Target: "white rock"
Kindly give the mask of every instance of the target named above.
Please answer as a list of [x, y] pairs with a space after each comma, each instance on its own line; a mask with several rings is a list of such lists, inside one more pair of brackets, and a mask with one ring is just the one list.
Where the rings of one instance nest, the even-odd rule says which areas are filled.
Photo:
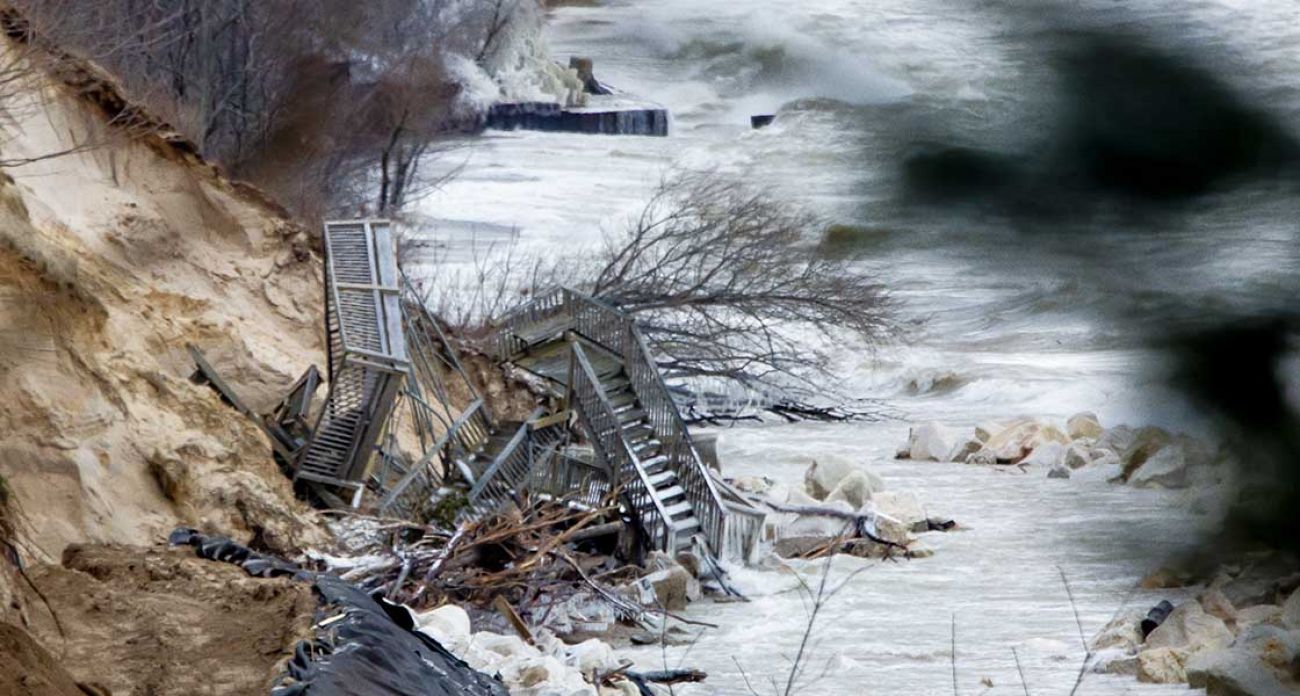
[[1174, 609], [1162, 624], [1155, 629], [1147, 636], [1145, 647], [1149, 649], [1163, 647], [1186, 649], [1191, 652], [1207, 649], [1225, 648], [1232, 643], [1234, 636], [1222, 620], [1205, 612], [1200, 603], [1196, 601], [1186, 601]]
[[1057, 464], [1053, 465], [1047, 474], [1047, 478], [1054, 479], [1069, 479], [1071, 476], [1071, 469], [1063, 463], [1058, 462]]
[[1209, 687], [1209, 693], [1215, 696], [1294, 696], [1295, 691], [1281, 683], [1264, 662], [1244, 651], [1220, 649], [1200, 651], [1190, 656], [1185, 665], [1189, 686], [1199, 689]]
[[1232, 645], [1233, 649], [1248, 652], [1266, 663], [1279, 668], [1287, 668], [1297, 656], [1297, 638], [1300, 632], [1286, 630], [1278, 627], [1263, 625], [1254, 625], [1243, 630]]
[[1096, 448], [1108, 450], [1119, 456], [1133, 444], [1135, 432], [1130, 426], [1120, 425], [1106, 430], [1097, 437]]
[[1077, 440], [1081, 438], [1096, 438], [1101, 436], [1104, 431], [1096, 415], [1089, 412], [1081, 412], [1067, 419], [1066, 431], [1072, 440]]
[[1141, 631], [1141, 623], [1145, 612], [1135, 609], [1126, 612], [1115, 618], [1106, 625], [1092, 642], [1092, 648], [1097, 651], [1112, 649], [1121, 651], [1126, 654], [1133, 654], [1144, 640]]
[[1239, 627], [1243, 629], [1252, 625], [1258, 624], [1282, 626], [1283, 609], [1277, 605], [1261, 604], [1243, 608], [1237, 610], [1237, 622]]
[[998, 460], [996, 454], [990, 449], [984, 448], [972, 454], [966, 459], [965, 463], [970, 465], [985, 466], [992, 466], [998, 464]]
[[1056, 426], [1029, 419], [1025, 419], [1016, 422], [1004, 430], [993, 435], [986, 444], [986, 449], [991, 450], [1000, 462], [1018, 462], [1043, 445], [1049, 443], [1069, 444], [1070, 438]]
[[1129, 484], [1139, 488], [1178, 488], [1186, 485], [1188, 472], [1183, 450], [1180, 446], [1173, 445], [1160, 447], [1135, 470], [1129, 476]]
[[959, 444], [963, 442], [965, 438], [960, 430], [934, 422], [930, 422], [914, 427], [909, 436], [909, 450], [911, 459], [923, 461], [948, 461], [950, 456]]
[[1154, 426], [1146, 426], [1135, 431], [1132, 443], [1121, 454], [1121, 459], [1126, 474], [1130, 475], [1143, 465], [1158, 452], [1173, 442], [1173, 437], [1169, 432]]
[[877, 513], [875, 517], [875, 528], [876, 536], [886, 541], [901, 545], [909, 545], [914, 541], [910, 533], [911, 527], [898, 519], [886, 514]]
[[857, 470], [844, 477], [826, 497], [826, 502], [845, 501], [855, 510], [860, 508], [872, 499], [873, 494], [877, 491], [876, 483], [880, 481], [879, 477], [873, 477], [863, 470]]
[[540, 656], [540, 651], [524, 642], [521, 638], [514, 635], [504, 635], [484, 631], [473, 634], [472, 641], [476, 647], [508, 659]]
[[590, 675], [593, 671], [610, 672], [617, 668], [621, 664], [612, 647], [598, 639], [593, 638], [567, 648], [566, 664], [576, 668], [584, 675]]
[[832, 454], [825, 454], [812, 461], [805, 474], [804, 480], [807, 493], [818, 500], [824, 500], [840, 481], [859, 469], [854, 462], [843, 456]]
[[1007, 428], [1009, 424], [1004, 422], [996, 421], [986, 421], [979, 424], [975, 427], [975, 438], [982, 443], [986, 443], [997, 433]]
[[944, 460], [958, 463], [965, 463], [970, 456], [984, 448], [983, 442], [975, 438], [970, 438], [958, 443]]
[[1184, 665], [1188, 655], [1185, 651], [1173, 648], [1163, 647], [1140, 651], [1137, 655], [1137, 677], [1139, 681], [1149, 683], [1173, 684], [1186, 682], [1187, 677]]
[[1027, 466], [1050, 469], [1063, 464], [1066, 448], [1063, 444], [1053, 441], [1043, 442], [1028, 454], [1020, 464]]
[[910, 529], [916, 530], [920, 525], [927, 525], [927, 516], [919, 498], [914, 492], [881, 491], [873, 495], [870, 508], [876, 512], [885, 514], [899, 520]]
[[1093, 462], [1092, 452], [1087, 444], [1080, 441], [1076, 441], [1067, 446], [1062, 461], [1063, 465], [1071, 469], [1079, 469], [1087, 466]]
[[698, 600], [703, 595], [699, 581], [680, 565], [653, 572], [637, 580], [633, 585], [641, 604], [652, 607], [658, 606], [670, 611], [684, 610], [689, 602]]
[[448, 636], [459, 636], [468, 637], [471, 633], [471, 621], [466, 611], [457, 605], [447, 604], [416, 615], [416, 623], [419, 628], [431, 627]]
[[586, 682], [581, 674], [575, 669], [566, 666], [554, 657], [537, 655], [509, 663], [500, 670], [501, 677], [509, 689], [511, 696], [597, 696], [596, 688]]

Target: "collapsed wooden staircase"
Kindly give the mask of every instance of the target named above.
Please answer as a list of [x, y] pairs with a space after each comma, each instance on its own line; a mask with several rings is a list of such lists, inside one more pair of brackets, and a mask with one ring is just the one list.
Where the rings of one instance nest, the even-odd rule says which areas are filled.
[[[482, 516], [527, 493], [595, 506], [615, 489], [635, 515], [646, 547], [673, 553], [698, 546], [709, 556], [749, 557], [763, 528], [763, 515], [730, 490], [705, 467], [635, 321], [623, 312], [571, 289], [559, 289], [539, 297], [502, 320], [490, 343], [496, 358], [547, 379], [562, 406], [554, 410], [540, 407], [521, 423], [497, 420], [475, 387], [440, 322], [397, 269], [388, 222], [353, 221], [326, 225], [326, 310], [329, 352], [329, 394], [312, 427], [305, 420], [317, 379], [309, 370], [273, 420], [285, 434], [277, 440], [296, 480], [312, 485], [330, 505], [348, 504], [336, 492], [352, 491], [352, 507], [369, 491], [380, 515], [425, 522], [437, 514], [438, 491], [456, 478], [468, 486], [467, 500], [457, 516], [462, 520]], [[595, 459], [569, 454], [575, 430], [589, 443]], [[458, 379], [470, 403], [457, 406], [447, 386]], [[407, 455], [415, 438], [419, 457]]]
[[726, 542], [727, 507], [700, 457], [634, 320], [616, 309], [571, 289], [560, 289], [532, 301], [503, 320], [493, 343], [497, 358], [548, 379], [567, 400], [613, 486], [618, 486], [637, 513], [649, 547], [675, 553], [699, 542], [714, 554], [721, 552]]

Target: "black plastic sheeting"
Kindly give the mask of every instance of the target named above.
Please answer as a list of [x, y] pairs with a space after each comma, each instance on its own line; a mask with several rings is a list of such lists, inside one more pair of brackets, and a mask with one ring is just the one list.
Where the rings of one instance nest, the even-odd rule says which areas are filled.
[[508, 696], [502, 682], [476, 671], [426, 635], [414, 631], [411, 613], [404, 607], [371, 596], [335, 576], [308, 571], [282, 559], [257, 553], [227, 538], [204, 535], [192, 529], [179, 528], [170, 535], [170, 544], [193, 546], [199, 557], [238, 565], [254, 577], [289, 577], [312, 584], [321, 602], [315, 639], [300, 642], [272, 696], [369, 696], [383, 694], [422, 696]]

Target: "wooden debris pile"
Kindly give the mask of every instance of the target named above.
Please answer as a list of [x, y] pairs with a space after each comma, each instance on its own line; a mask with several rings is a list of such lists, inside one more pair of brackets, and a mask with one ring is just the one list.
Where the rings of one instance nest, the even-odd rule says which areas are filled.
[[636, 578], [644, 571], [621, 561], [617, 550], [624, 525], [618, 518], [618, 506], [610, 504], [591, 509], [576, 509], [560, 502], [539, 502], [507, 507], [481, 520], [466, 523], [453, 530], [401, 521], [342, 514], [336, 527], [344, 548], [339, 555], [318, 555], [317, 560], [331, 572], [371, 592], [382, 591], [387, 598], [420, 611], [449, 602], [507, 614], [499, 604], [503, 600], [531, 625], [543, 625], [553, 606], [581, 593], [608, 605], [620, 619], [638, 619], [644, 610], [613, 588]]

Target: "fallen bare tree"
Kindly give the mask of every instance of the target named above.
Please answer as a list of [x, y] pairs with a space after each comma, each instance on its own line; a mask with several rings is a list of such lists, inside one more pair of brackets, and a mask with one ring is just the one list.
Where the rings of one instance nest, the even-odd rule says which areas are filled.
[[[552, 287], [565, 284], [636, 316], [666, 378], [688, 384], [692, 393], [739, 391], [766, 409], [776, 409], [790, 419], [848, 419], [876, 412], [870, 404], [833, 408], [814, 402], [817, 395], [833, 394], [830, 367], [833, 351], [845, 343], [866, 349], [891, 335], [890, 302], [887, 290], [850, 258], [825, 256], [816, 248], [823, 226], [816, 217], [746, 183], [711, 172], [679, 172], [664, 178], [643, 210], [622, 232], [610, 235], [595, 256], [521, 260], [512, 250], [485, 254], [458, 281], [432, 291], [434, 303], [470, 336], [484, 331], [501, 312]], [[697, 408], [701, 421], [728, 417]]]

